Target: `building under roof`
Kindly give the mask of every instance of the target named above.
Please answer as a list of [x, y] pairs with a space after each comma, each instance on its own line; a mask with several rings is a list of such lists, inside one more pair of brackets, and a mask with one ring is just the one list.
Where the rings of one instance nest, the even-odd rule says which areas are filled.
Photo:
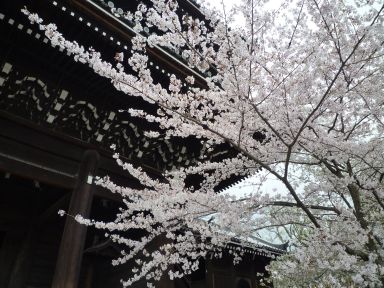
[[[116, 51], [129, 50], [129, 40], [134, 33], [128, 22], [122, 20], [110, 8], [134, 9], [138, 1], [67, 0], [43, 1], [14, 0], [0, 2], [0, 192], [0, 287], [14, 288], [28, 287], [33, 288], [120, 287], [119, 280], [129, 274], [129, 263], [116, 268], [110, 265], [111, 259], [119, 254], [119, 248], [104, 238], [101, 232], [82, 226], [70, 219], [61, 218], [56, 214], [59, 209], [105, 221], [112, 220], [121, 203], [120, 198], [93, 184], [93, 177], [108, 175], [119, 184], [135, 188], [140, 187], [138, 180], [123, 172], [114, 162], [110, 145], [116, 144], [123, 160], [141, 167], [153, 177], [160, 178], [163, 171], [177, 167], [190, 165], [199, 160], [201, 155], [206, 155], [206, 148], [200, 140], [192, 137], [185, 139], [150, 139], [143, 134], [145, 129], [160, 129], [153, 124], [117, 111], [135, 107], [155, 114], [157, 107], [139, 98], [128, 96], [114, 89], [110, 81], [95, 74], [89, 67], [77, 62], [58, 48], [53, 48], [45, 37], [19, 10], [25, 6], [32, 11], [37, 11], [46, 21], [56, 23], [65, 36], [86, 46], [91, 46], [102, 53], [106, 60], [113, 61]], [[189, 278], [171, 282], [165, 278], [158, 283], [158, 287], [256, 287], [257, 279], [256, 272], [264, 272], [272, 256], [282, 254], [282, 250], [261, 242], [259, 249], [250, 249], [243, 263], [234, 267], [227, 256], [220, 260], [208, 259], [202, 261], [200, 270]], [[167, 81], [168, 74], [186, 75], [197, 72], [190, 69], [176, 53], [156, 47], [150, 51], [150, 65], [159, 82]], [[236, 155], [227, 145], [215, 149], [208, 155], [210, 159], [222, 159]], [[181, 9], [195, 15], [200, 14], [195, 2], [180, 0]], [[218, 190], [240, 179], [234, 177], [222, 183]], [[197, 74], [196, 85], [205, 85], [203, 75]], [[138, 283], [136, 287], [144, 287], [145, 283]]]

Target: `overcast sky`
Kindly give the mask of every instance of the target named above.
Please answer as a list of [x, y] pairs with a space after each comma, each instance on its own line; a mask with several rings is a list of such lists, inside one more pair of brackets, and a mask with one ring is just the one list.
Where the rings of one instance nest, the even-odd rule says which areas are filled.
[[[286, 190], [285, 186], [278, 181], [278, 180], [264, 172], [257, 173], [258, 174], [248, 178], [240, 183], [238, 183], [224, 191], [226, 193], [234, 194], [240, 197], [245, 194], [254, 193], [263, 193], [274, 194], [277, 192], [281, 193]], [[222, 0], [204, 0], [205, 4], [216, 8], [222, 11]], [[239, 0], [223, 0], [226, 9], [230, 9], [235, 3], [239, 3]], [[272, 0], [271, 8], [277, 7], [282, 0]], [[241, 19], [239, 19], [238, 24], [241, 25]], [[262, 185], [260, 185], [260, 182], [266, 182]], [[202, 2], [198, 0], [197, 2]], [[267, 179], [267, 181], [264, 180]]]

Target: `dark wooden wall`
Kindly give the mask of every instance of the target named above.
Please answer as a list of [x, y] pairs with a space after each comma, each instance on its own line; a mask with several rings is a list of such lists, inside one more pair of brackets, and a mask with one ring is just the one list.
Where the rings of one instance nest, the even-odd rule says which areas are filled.
[[3, 237], [0, 248], [0, 287], [11, 288], [27, 287], [28, 284], [32, 287], [50, 287], [53, 273], [64, 220], [57, 215], [57, 209], [65, 208], [68, 191], [64, 189], [18, 177], [12, 174], [4, 173], [0, 173], [0, 230]]

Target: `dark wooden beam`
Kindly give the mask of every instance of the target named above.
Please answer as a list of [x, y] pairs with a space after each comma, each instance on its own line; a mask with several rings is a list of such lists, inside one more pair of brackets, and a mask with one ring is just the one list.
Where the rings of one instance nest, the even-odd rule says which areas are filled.
[[8, 172], [12, 174], [24, 177], [30, 179], [64, 188], [70, 189], [74, 187], [75, 182], [75, 178], [73, 176], [65, 174], [61, 174], [51, 170], [47, 167], [41, 166], [35, 163], [30, 162], [26, 162], [24, 158], [16, 158], [15, 156], [5, 155], [1, 155], [0, 151], [0, 171]]
[[[107, 17], [102, 12], [83, 0], [71, 0], [70, 2], [74, 7], [87, 14], [91, 17], [95, 19], [99, 23], [100, 23], [124, 39], [130, 41], [135, 35], [133, 29], [129, 30], [120, 23], [111, 17]], [[147, 51], [150, 56], [154, 58], [157, 63], [159, 63], [171, 71], [176, 73], [185, 77], [194, 74], [195, 78], [195, 83], [201, 87], [206, 88], [207, 86], [206, 81], [202, 79], [205, 78], [198, 71], [194, 71], [193, 69], [189, 68], [187, 64], [175, 63], [175, 57], [170, 54], [155, 47], [146, 47]], [[192, 3], [184, 3], [188, 5]], [[176, 60], [181, 62], [183, 60]], [[193, 74], [192, 70], [195, 72]], [[196, 74], [201, 76], [196, 76]]]
[[[121, 168], [117, 166], [115, 161], [112, 156], [114, 151], [107, 150], [93, 144], [85, 142], [56, 131], [47, 128], [42, 125], [38, 125], [30, 121], [4, 111], [0, 109], [0, 138], [7, 139], [4, 141], [12, 141], [21, 145], [27, 146], [35, 149], [27, 155], [32, 158], [38, 151], [48, 153], [53, 157], [57, 157], [61, 159], [60, 161], [50, 159], [48, 162], [52, 164], [66, 163], [63, 167], [68, 170], [69, 167], [72, 171], [74, 165], [78, 165], [85, 150], [96, 150], [100, 155], [100, 168], [108, 172], [107, 174], [113, 173], [129, 177], [129, 174], [125, 172]], [[152, 175], [160, 176], [162, 172], [156, 168], [150, 167], [138, 162], [132, 161], [122, 156], [121, 161], [129, 162], [137, 166], [141, 166], [146, 172]], [[7, 148], [15, 150], [13, 144], [6, 143], [0, 144], [0, 152], [4, 152]], [[18, 147], [17, 152], [23, 151], [25, 148], [19, 149]], [[40, 159], [40, 157], [34, 157]]]
[[[52, 285], [51, 288], [77, 288], [79, 279], [83, 252], [87, 229], [86, 226], [78, 223], [71, 217], [67, 217], [60, 246], [57, 262]], [[82, 215], [84, 217], [89, 217], [93, 196], [93, 189], [92, 180], [96, 172], [99, 159], [99, 154], [93, 150], [89, 150], [84, 153], [83, 160], [79, 169], [77, 185], [73, 191], [70, 202], [68, 214], [74, 216], [78, 214]]]

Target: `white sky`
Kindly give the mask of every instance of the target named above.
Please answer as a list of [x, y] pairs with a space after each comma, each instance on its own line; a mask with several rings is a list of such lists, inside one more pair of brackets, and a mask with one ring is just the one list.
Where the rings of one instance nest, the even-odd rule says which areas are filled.
[[[226, 12], [228, 10], [235, 5], [241, 3], [241, 0], [197, 0], [197, 2], [204, 2], [207, 6], [215, 8], [221, 11], [222, 11], [223, 7], [223, 2], [226, 8]], [[272, 10], [277, 8], [281, 5], [282, 1], [283, 0], [270, 0], [266, 5], [266, 7]], [[235, 21], [237, 25], [241, 25], [245, 23], [240, 15]]]
[[[284, 185], [279, 181], [273, 177], [264, 172], [261, 172], [256, 175], [250, 177], [244, 181], [233, 186], [225, 190], [224, 193], [228, 193], [233, 194], [241, 198], [243, 194], [257, 193], [265, 193], [269, 194], [282, 193], [286, 193], [286, 189]], [[222, 11], [222, 1], [227, 9], [229, 9], [234, 5], [239, 3], [239, 0], [205, 0], [204, 3], [210, 6]], [[282, 0], [271, 0], [270, 5], [271, 9], [277, 8], [280, 4]], [[243, 23], [241, 18], [236, 19], [236, 24], [240, 25]], [[259, 185], [261, 181], [265, 182], [263, 185]], [[202, 2], [201, 0], [197, 2]], [[267, 178], [267, 181], [264, 179]]]
[[251, 194], [252, 193], [273, 195], [278, 194], [288, 194], [288, 191], [282, 182], [281, 182], [273, 176], [269, 174], [264, 171], [262, 171], [246, 179], [241, 182], [234, 185], [223, 191], [223, 193], [226, 193], [234, 195], [240, 198], [247, 194]]
[[[256, 174], [241, 182], [236, 184], [222, 192], [234, 195], [240, 198], [245, 196], [247, 194], [257, 193], [258, 195], [263, 194], [273, 195], [280, 194], [289, 194], [285, 186], [278, 180], [264, 171], [263, 171]], [[222, 11], [222, 1], [223, 1], [227, 9], [230, 9], [233, 5], [238, 4], [241, 0], [198, 0], [199, 2], [204, 1], [206, 6], [208, 5]], [[282, 0], [270, 0], [268, 7], [269, 9], [274, 10], [278, 8], [282, 2]], [[272, 234], [267, 231], [260, 231], [262, 238], [268, 241], [274, 242], [274, 238]], [[236, 18], [235, 25], [241, 26], [244, 22], [239, 15], [239, 19]], [[300, 185], [297, 188], [300, 192], [303, 191], [304, 185]], [[378, 2], [375, 3], [377, 7], [381, 1], [377, 1]], [[347, 0], [348, 3], [353, 3], [351, 0]], [[379, 7], [375, 8], [379, 10]], [[295, 176], [293, 172], [293, 177]]]
[[[257, 193], [257, 195], [263, 194], [265, 195], [288, 194], [286, 187], [278, 180], [273, 176], [269, 174], [264, 171], [262, 171], [226, 189], [221, 193], [229, 194], [233, 195], [239, 198], [245, 197], [246, 195], [253, 194]], [[223, 9], [222, 2], [223, 1], [227, 11], [234, 5], [240, 3], [240, 0], [196, 0], [200, 3], [203, 1], [205, 5], [218, 9], [220, 12]], [[272, 233], [265, 229], [258, 232], [259, 237], [263, 239], [272, 243], [281, 243], [281, 240], [276, 239], [276, 235]], [[271, 0], [269, 6], [271, 10], [275, 9], [280, 6], [281, 0]], [[235, 26], [241, 26], [245, 23], [240, 14], [239, 17], [235, 19]]]

